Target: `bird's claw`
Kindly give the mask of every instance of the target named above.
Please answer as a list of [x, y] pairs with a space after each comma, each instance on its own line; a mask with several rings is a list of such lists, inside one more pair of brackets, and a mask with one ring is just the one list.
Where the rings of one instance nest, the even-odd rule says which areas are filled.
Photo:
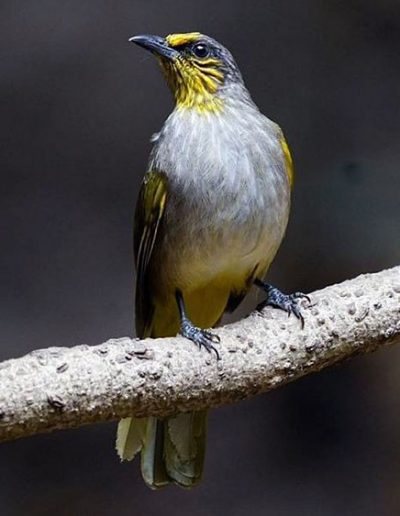
[[292, 294], [284, 294], [278, 289], [274, 287], [269, 287], [267, 294], [267, 299], [261, 303], [257, 306], [257, 310], [261, 311], [264, 307], [269, 306], [275, 307], [280, 309], [288, 313], [288, 317], [292, 314], [298, 319], [300, 320], [302, 328], [304, 328], [304, 318], [302, 314], [298, 305], [298, 301], [301, 299], [306, 299], [310, 304], [311, 300], [310, 297], [305, 294], [301, 292], [296, 292]]
[[294, 293], [289, 295], [289, 297], [291, 297], [295, 299], [302, 299], [302, 298], [307, 300], [309, 304], [310, 302], [311, 304], [311, 298], [307, 295], [301, 292], [296, 292]]
[[220, 356], [218, 351], [214, 345], [220, 343], [220, 337], [216, 335], [211, 332], [197, 327], [192, 324], [188, 319], [182, 322], [180, 331], [181, 335], [187, 338], [193, 342], [198, 345], [200, 350], [203, 346], [209, 353], [213, 352], [216, 354], [217, 360], [220, 360]]

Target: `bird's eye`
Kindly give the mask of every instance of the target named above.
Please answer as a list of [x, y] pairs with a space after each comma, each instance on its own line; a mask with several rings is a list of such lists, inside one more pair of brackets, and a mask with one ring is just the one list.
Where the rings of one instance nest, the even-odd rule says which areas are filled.
[[193, 52], [196, 57], [200, 58], [204, 58], [208, 56], [210, 52], [209, 48], [207, 45], [200, 43], [193, 47]]

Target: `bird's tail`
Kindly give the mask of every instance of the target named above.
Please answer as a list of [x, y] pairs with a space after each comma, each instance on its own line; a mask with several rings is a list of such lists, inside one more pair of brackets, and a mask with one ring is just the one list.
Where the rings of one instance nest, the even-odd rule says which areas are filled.
[[118, 429], [116, 447], [121, 460], [132, 460], [138, 451], [141, 451], [141, 471], [144, 480], [149, 487], [156, 489], [168, 484], [173, 483], [186, 488], [190, 488], [196, 485], [200, 480], [202, 475], [205, 453], [207, 418], [207, 410], [181, 414], [161, 420], [153, 417], [139, 419], [134, 417], [122, 419], [119, 424]]

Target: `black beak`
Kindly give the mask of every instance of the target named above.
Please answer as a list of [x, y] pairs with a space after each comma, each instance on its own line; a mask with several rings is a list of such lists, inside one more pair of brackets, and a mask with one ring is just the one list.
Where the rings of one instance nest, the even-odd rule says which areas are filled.
[[165, 39], [159, 36], [151, 35], [139, 35], [133, 37], [129, 39], [129, 42], [132, 42], [155, 54], [168, 59], [172, 59], [176, 58], [179, 54], [176, 50], [170, 47], [167, 43]]

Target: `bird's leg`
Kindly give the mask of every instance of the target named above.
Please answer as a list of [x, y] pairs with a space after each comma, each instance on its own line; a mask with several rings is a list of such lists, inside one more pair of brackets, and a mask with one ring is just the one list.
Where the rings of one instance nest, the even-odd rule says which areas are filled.
[[304, 319], [298, 305], [298, 300], [304, 298], [311, 302], [310, 297], [300, 292], [296, 292], [292, 294], [285, 294], [275, 287], [268, 284], [261, 280], [256, 278], [253, 283], [266, 293], [267, 298], [257, 306], [257, 310], [261, 310], [266, 306], [272, 306], [283, 310], [287, 312], [289, 317], [293, 313], [301, 322], [302, 327], [304, 327]]
[[213, 351], [216, 355], [218, 360], [220, 359], [219, 353], [213, 344], [220, 342], [220, 338], [209, 331], [194, 326], [193, 324], [187, 316], [182, 292], [177, 289], [175, 295], [180, 315], [180, 334], [198, 345], [200, 349], [203, 347], [210, 353]]

